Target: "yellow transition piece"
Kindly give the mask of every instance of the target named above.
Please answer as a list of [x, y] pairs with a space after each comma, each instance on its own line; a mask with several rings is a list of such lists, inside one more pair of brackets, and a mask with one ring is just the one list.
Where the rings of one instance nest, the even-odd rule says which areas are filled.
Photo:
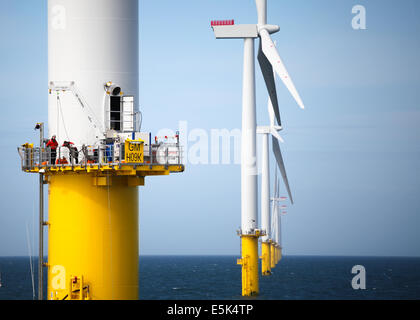
[[139, 222], [138, 213], [139, 205], [137, 185], [142, 183], [133, 182], [129, 176], [114, 176], [95, 178], [89, 174], [81, 172], [70, 174], [53, 174], [48, 177], [49, 191], [48, 244], [48, 299], [61, 300], [77, 299], [82, 300], [92, 299], [99, 300], [138, 300]]
[[242, 265], [242, 296], [254, 296], [259, 294], [259, 280], [258, 275], [259, 271], [258, 264], [259, 260], [258, 251], [258, 239], [259, 235], [241, 235], [242, 249], [242, 258], [238, 260], [238, 264]]
[[282, 258], [282, 247], [279, 247], [279, 257], [278, 261], [280, 262]]
[[262, 254], [261, 258], [262, 264], [262, 275], [264, 276], [271, 275], [271, 256], [270, 249], [271, 245], [270, 242], [262, 242], [261, 249], [262, 247]]
[[274, 242], [271, 242], [270, 250], [271, 258], [271, 269], [274, 269], [276, 265], [275, 254], [276, 249], [275, 244]]

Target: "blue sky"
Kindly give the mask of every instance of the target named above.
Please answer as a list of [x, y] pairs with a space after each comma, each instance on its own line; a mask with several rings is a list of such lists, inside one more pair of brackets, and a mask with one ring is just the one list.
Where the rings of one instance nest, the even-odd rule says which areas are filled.
[[[283, 242], [285, 254], [348, 255], [405, 255], [420, 256], [420, 181], [420, 104], [420, 39], [419, 2], [415, 0], [395, 1], [363, 0], [269, 1], [268, 23], [280, 25], [281, 29], [273, 38], [307, 108], [300, 110], [282, 85], [277, 86], [286, 143], [281, 145], [295, 202], [283, 219]], [[241, 127], [242, 44], [241, 40], [215, 40], [210, 24], [211, 19], [235, 19], [235, 23], [256, 23], [256, 12], [254, 0], [182, 1], [140, 1], [140, 107], [144, 115], [143, 129], [155, 133], [162, 128], [178, 129], [179, 121], [188, 121], [188, 129], [234, 129]], [[46, 0], [0, 1], [0, 64], [2, 123], [0, 130], [1, 157], [0, 218], [0, 255], [27, 255], [25, 227], [36, 219], [37, 177], [21, 173], [16, 146], [28, 141], [38, 141], [33, 123], [47, 120], [47, 33]], [[236, 165], [188, 165], [185, 173], [171, 176], [147, 178], [145, 187], [140, 189], [140, 248], [142, 254], [239, 254], [240, 244], [236, 231], [240, 224], [240, 167]], [[261, 74], [257, 67], [257, 124], [268, 124], [267, 95]], [[352, 30], [352, 7], [358, 4], [365, 5], [367, 14], [367, 30]], [[270, 168], [274, 170], [274, 158]]]

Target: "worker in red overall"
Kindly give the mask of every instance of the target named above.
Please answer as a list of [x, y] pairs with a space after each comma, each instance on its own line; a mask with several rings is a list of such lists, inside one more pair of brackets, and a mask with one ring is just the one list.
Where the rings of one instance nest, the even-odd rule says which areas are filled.
[[51, 162], [49, 163], [55, 165], [56, 161], [56, 159], [58, 143], [56, 140], [56, 136], [54, 134], [51, 139], [47, 142], [46, 147], [49, 148], [50, 152], [50, 156]]

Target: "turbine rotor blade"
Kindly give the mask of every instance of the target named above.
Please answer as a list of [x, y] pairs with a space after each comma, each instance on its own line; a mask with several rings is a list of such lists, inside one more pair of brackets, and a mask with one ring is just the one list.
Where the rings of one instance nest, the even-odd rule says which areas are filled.
[[258, 23], [259, 25], [263, 25], [267, 24], [267, 0], [256, 0], [257, 11], [258, 15]]
[[272, 146], [274, 154], [283, 179], [285, 185], [291, 202], [293, 205], [293, 200], [288, 180], [285, 167], [278, 140], [275, 139], [275, 137], [272, 137]]
[[275, 115], [274, 108], [271, 102], [271, 100], [272, 99], [268, 98], [268, 113], [269, 115], [270, 127], [274, 127], [275, 125]]
[[281, 126], [281, 121], [279, 108], [275, 81], [272, 63], [267, 59], [267, 57], [263, 51], [262, 44], [262, 40], [261, 38], [259, 48], [258, 59], [260, 66], [266, 85], [269, 94], [269, 98], [271, 105], [276, 117], [278, 125]]
[[272, 40], [267, 30], [262, 28], [259, 33], [260, 34], [262, 50], [268, 60], [278, 75], [293, 97], [299, 106], [300, 108], [304, 109], [304, 105], [299, 95], [299, 94], [294, 85], [291, 78], [286, 69]]

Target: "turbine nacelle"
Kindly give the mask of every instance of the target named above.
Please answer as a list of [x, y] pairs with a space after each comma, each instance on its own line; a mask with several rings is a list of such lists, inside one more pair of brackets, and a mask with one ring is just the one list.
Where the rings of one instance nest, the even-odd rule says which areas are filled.
[[284, 143], [284, 141], [282, 137], [278, 134], [278, 131], [280, 131], [284, 129], [280, 126], [258, 126], [257, 129], [257, 134], [270, 134], [274, 137], [279, 141], [283, 143]]
[[262, 25], [257, 25], [258, 35], [262, 30], [266, 30], [269, 34], [273, 34], [278, 32], [280, 31], [280, 27], [277, 25], [273, 25], [266, 24]]
[[276, 132], [281, 131], [284, 129], [280, 126], [258, 126], [257, 129], [257, 133], [260, 134], [270, 134], [274, 129]]

